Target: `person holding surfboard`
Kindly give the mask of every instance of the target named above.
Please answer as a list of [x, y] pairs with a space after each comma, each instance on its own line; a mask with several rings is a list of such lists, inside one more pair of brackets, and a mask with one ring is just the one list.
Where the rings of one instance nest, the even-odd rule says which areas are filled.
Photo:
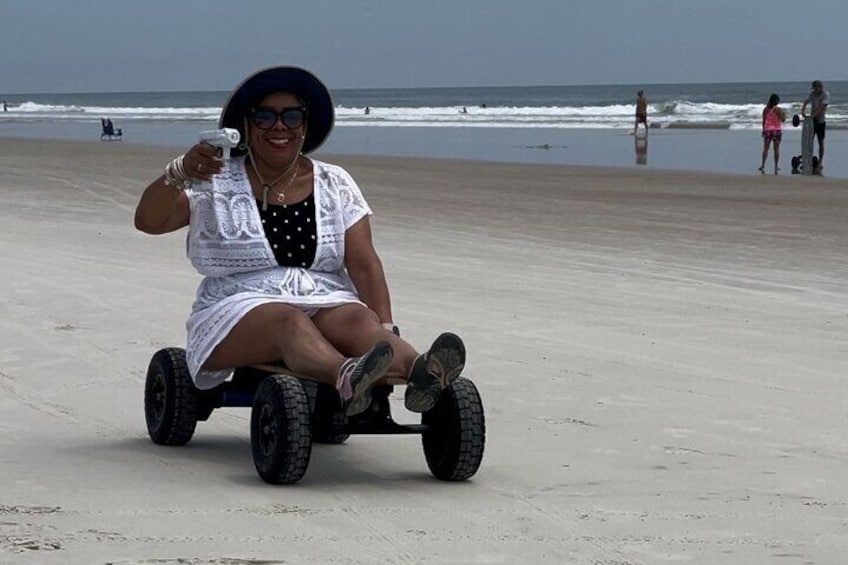
[[830, 100], [830, 93], [824, 90], [822, 81], [818, 80], [814, 80], [811, 85], [811, 91], [803, 103], [801, 109], [801, 115], [806, 117], [806, 109], [809, 103], [811, 108], [811, 112], [810, 116], [813, 120], [814, 134], [818, 141], [818, 168], [820, 172], [823, 167], [823, 161], [825, 150], [825, 141], [826, 123], [825, 116]]

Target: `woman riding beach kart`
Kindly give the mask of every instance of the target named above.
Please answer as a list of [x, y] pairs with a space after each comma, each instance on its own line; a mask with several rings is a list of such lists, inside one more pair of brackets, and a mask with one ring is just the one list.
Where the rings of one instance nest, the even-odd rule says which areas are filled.
[[459, 377], [467, 357], [462, 340], [453, 333], [441, 333], [422, 355], [399, 336], [393, 321], [390, 296], [380, 259], [373, 245], [369, 217], [372, 213], [357, 184], [343, 168], [307, 157], [326, 140], [335, 119], [331, 94], [319, 79], [303, 68], [284, 66], [261, 70], [241, 82], [224, 105], [219, 126], [239, 130], [242, 142], [232, 150], [232, 158], [222, 160], [216, 147], [200, 142], [168, 164], [164, 172], [145, 189], [135, 212], [135, 228], [149, 234], [164, 234], [188, 226], [187, 255], [202, 278], [188, 322], [185, 364], [196, 388], [201, 391], [218, 387], [239, 367], [282, 362], [295, 375], [306, 375], [337, 390], [342, 408], [349, 417], [363, 412], [370, 406], [372, 387], [389, 374], [406, 381], [405, 408], [423, 414], [435, 406], [444, 390]]

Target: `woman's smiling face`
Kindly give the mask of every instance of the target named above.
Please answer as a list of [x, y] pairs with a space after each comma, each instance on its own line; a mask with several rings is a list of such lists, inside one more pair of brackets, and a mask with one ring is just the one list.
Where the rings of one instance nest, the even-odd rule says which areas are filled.
[[[306, 126], [305, 122], [294, 128], [287, 127], [280, 118], [276, 118], [272, 126], [268, 129], [260, 129], [251, 119], [249, 127], [249, 140], [254, 158], [268, 167], [274, 169], [284, 169], [290, 166], [301, 152], [305, 136]], [[302, 107], [303, 103], [295, 95], [285, 92], [277, 92], [269, 95], [262, 99], [257, 107], [279, 113], [288, 108]]]

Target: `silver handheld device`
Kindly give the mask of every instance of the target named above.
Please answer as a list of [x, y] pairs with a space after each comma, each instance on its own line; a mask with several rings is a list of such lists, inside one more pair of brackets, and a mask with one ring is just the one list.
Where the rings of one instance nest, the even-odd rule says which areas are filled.
[[230, 158], [230, 150], [238, 146], [240, 139], [240, 135], [237, 129], [230, 128], [222, 128], [222, 129], [202, 131], [199, 135], [201, 141], [222, 149], [222, 159], [226, 160]]

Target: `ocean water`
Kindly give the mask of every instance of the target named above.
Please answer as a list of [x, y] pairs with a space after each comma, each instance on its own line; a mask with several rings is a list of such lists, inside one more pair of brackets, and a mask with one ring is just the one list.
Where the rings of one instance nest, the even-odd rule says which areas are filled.
[[[749, 173], [759, 167], [761, 110], [770, 93], [778, 93], [789, 116], [797, 112], [809, 89], [809, 82], [749, 83], [382, 89], [335, 89], [336, 129], [322, 150], [331, 153], [447, 157], [502, 161], [624, 166], [638, 165], [726, 172]], [[210, 92], [117, 92], [113, 93], [17, 94], [5, 96], [7, 111], [0, 114], [0, 135], [73, 139], [98, 139], [101, 117], [109, 116], [124, 133], [124, 142], [184, 147], [193, 143], [199, 130], [214, 128], [228, 91]], [[848, 81], [825, 82], [833, 98], [828, 111], [827, 175], [848, 178]], [[631, 134], [636, 91], [643, 88], [649, 101], [650, 141], [638, 156]], [[786, 124], [783, 147], [783, 172], [789, 172], [789, 158], [800, 151], [800, 129]]]

